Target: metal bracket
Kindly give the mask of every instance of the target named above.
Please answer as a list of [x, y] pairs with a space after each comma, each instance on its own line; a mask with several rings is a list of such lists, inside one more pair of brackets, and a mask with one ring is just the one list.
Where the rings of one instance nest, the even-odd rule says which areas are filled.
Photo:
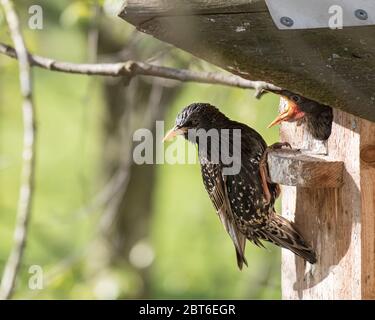
[[265, 0], [267, 6], [270, 12], [272, 18], [278, 29], [288, 30], [295, 29], [305, 29], [322, 28], [341, 29], [342, 27], [375, 25], [375, 0]]

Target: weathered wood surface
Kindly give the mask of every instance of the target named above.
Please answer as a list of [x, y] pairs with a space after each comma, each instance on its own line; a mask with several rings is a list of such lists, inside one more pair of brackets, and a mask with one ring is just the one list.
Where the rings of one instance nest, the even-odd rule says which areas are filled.
[[295, 150], [281, 149], [283, 150], [273, 151], [268, 154], [268, 165], [270, 178], [273, 182], [285, 185], [315, 188], [334, 188], [341, 187], [343, 182], [343, 162], [332, 160], [325, 156], [312, 155], [299, 151]]
[[361, 203], [362, 207], [361, 226], [361, 249], [362, 255], [361, 259], [362, 267], [361, 279], [362, 285], [362, 297], [370, 299], [375, 299], [375, 165], [375, 125], [369, 121], [361, 120], [359, 124], [361, 136], [360, 143], [360, 177]]
[[[282, 186], [282, 209], [283, 215], [290, 219], [294, 219], [302, 234], [310, 241], [317, 252], [318, 262], [312, 269], [310, 265], [305, 266], [302, 260], [286, 250], [282, 252], [282, 293], [284, 299], [375, 299], [375, 293], [375, 185], [375, 169], [372, 165], [374, 158], [374, 154], [370, 155], [365, 151], [371, 149], [375, 146], [375, 124], [337, 110], [334, 113], [334, 122], [331, 136], [328, 142], [328, 149], [329, 157], [344, 162], [343, 187], [339, 188], [309, 188]], [[286, 122], [281, 129], [281, 140], [290, 142], [296, 148], [303, 144], [304, 128]], [[361, 154], [365, 154], [365, 158], [361, 159]]]
[[[335, 109], [332, 133], [326, 149], [328, 156], [297, 156], [294, 163], [301, 168], [299, 172], [292, 172], [293, 166], [284, 151], [272, 152], [269, 159], [271, 179], [284, 184], [299, 186], [282, 186], [282, 211], [284, 216], [295, 221], [301, 232], [317, 251], [318, 263], [312, 268], [288, 250], [282, 250], [282, 290], [284, 299], [375, 299], [375, 124], [361, 118], [375, 121], [375, 30], [373, 26], [335, 30], [322, 29], [278, 31], [274, 25], [263, 1], [233, 0], [129, 0], [119, 16], [135, 25], [140, 30], [179, 47], [244, 78], [267, 81], [347, 112]], [[295, 148], [317, 145], [303, 127], [291, 123], [283, 123], [281, 127], [281, 141], [287, 141]], [[313, 171], [313, 184], [303, 173], [307, 170]], [[326, 165], [326, 173], [310, 169]], [[323, 163], [316, 163], [318, 159], [324, 159]]]
[[228, 0], [208, 0], [204, 1], [200, 0], [143, 0], [139, 1], [133, 0], [125, 2], [120, 14], [129, 17], [129, 18], [133, 24], [140, 24], [157, 16], [169, 16], [205, 14], [216, 14], [221, 13], [225, 14], [230, 13], [240, 13], [245, 11], [249, 3], [252, 3], [254, 10], [264, 11], [264, 7], [261, 0], [239, 0], [233, 1], [231, 6], [228, 6]]
[[321, 29], [280, 31], [275, 26], [263, 1], [234, 0], [230, 1], [218, 0], [129, 0], [121, 12], [120, 17], [133, 24], [141, 31], [172, 44], [238, 75], [248, 79], [267, 81], [301, 94], [307, 97], [343, 110], [368, 120], [375, 121], [375, 26], [346, 28], [339, 30]]

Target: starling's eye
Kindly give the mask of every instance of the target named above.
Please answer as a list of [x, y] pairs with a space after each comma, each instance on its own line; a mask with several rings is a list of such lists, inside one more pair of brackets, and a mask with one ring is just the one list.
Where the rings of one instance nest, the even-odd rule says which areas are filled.
[[301, 102], [301, 97], [297, 95], [293, 95], [291, 98], [294, 102], [298, 103]]

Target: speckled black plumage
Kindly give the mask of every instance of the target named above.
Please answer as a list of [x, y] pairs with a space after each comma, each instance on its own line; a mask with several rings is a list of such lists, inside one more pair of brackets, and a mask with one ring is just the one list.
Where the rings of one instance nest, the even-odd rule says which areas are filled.
[[[241, 130], [241, 164], [240, 173], [233, 175], [224, 175], [223, 170], [227, 165], [221, 162], [212, 161], [210, 151], [211, 143], [218, 142], [210, 139], [206, 149], [197, 139], [189, 139], [198, 145], [198, 152], [204, 185], [216, 209], [222, 223], [232, 239], [236, 250], [237, 262], [240, 270], [244, 263], [247, 264], [244, 252], [246, 239], [261, 247], [263, 239], [290, 250], [312, 263], [316, 261], [315, 254], [295, 228], [293, 223], [276, 214], [274, 208], [274, 203], [277, 196], [277, 184], [268, 183], [268, 187], [271, 194], [270, 202], [265, 201], [261, 181], [259, 164], [262, 156], [267, 147], [266, 143], [256, 131], [244, 124], [229, 119], [216, 108], [208, 104], [196, 103], [186, 107], [176, 118], [176, 128], [187, 128], [191, 130], [203, 129], [207, 130], [214, 129], [228, 129], [232, 133], [234, 128]], [[230, 149], [233, 156], [233, 135], [229, 134], [229, 141]], [[185, 132], [185, 139], [189, 137]]]
[[328, 139], [331, 134], [332, 125], [333, 117], [333, 111], [331, 107], [317, 102], [287, 90], [283, 90], [277, 93], [287, 98], [298, 106], [300, 110], [304, 112], [305, 116], [298, 122], [305, 123], [307, 129], [315, 139], [321, 140], [323, 141]]

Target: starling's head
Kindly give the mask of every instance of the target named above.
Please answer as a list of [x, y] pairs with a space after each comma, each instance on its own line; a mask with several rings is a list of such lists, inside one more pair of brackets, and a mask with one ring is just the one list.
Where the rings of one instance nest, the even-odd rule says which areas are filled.
[[274, 121], [272, 121], [268, 127], [271, 127], [284, 121], [293, 122], [299, 120], [305, 116], [305, 111], [303, 110], [303, 106], [305, 102], [305, 98], [299, 95], [293, 93], [287, 90], [283, 90], [278, 93], [281, 95], [280, 101], [280, 105], [283, 110], [277, 117]]
[[293, 122], [305, 118], [309, 130], [312, 134], [314, 138], [321, 140], [326, 140], [330, 137], [333, 117], [332, 108], [294, 93], [287, 90], [282, 90], [274, 93], [281, 95], [280, 102], [280, 106], [283, 111], [276, 118], [268, 127], [271, 127], [284, 121]]
[[284, 121], [293, 122], [303, 118], [307, 115], [312, 114], [319, 114], [325, 106], [322, 105], [317, 102], [304, 97], [300, 95], [294, 93], [287, 90], [282, 90], [277, 92], [281, 97], [280, 104], [284, 107], [282, 112], [278, 116], [268, 127], [271, 127]]
[[229, 119], [223, 114], [215, 107], [207, 103], [193, 103], [183, 109], [178, 115], [175, 122], [175, 126], [167, 133], [163, 140], [170, 140], [178, 135], [184, 135], [186, 139], [188, 130], [196, 130], [201, 129], [208, 130], [214, 128], [220, 128], [221, 124], [226, 122], [225, 121]]

